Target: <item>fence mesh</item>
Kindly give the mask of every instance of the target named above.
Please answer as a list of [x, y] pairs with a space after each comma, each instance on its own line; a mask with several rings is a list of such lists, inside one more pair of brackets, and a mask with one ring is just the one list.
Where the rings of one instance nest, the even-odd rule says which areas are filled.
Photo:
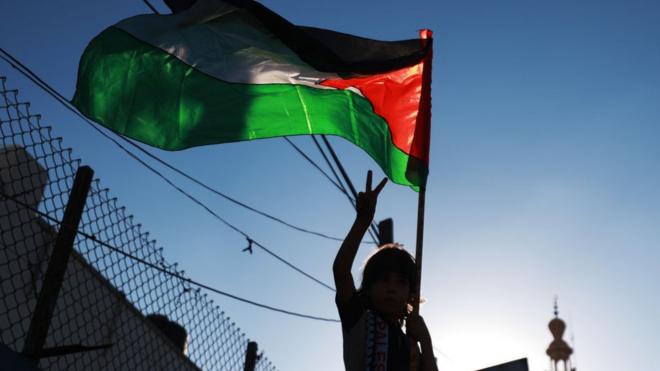
[[[243, 370], [248, 339], [219, 307], [204, 293], [183, 281], [114, 252], [78, 234], [74, 244], [74, 253], [69, 261], [46, 341], [46, 348], [74, 345], [104, 348], [39, 359], [39, 367], [48, 370], [174, 370]], [[73, 157], [71, 149], [64, 146], [62, 138], [53, 137], [52, 128], [42, 124], [40, 115], [31, 113], [29, 103], [20, 102], [18, 91], [7, 89], [5, 76], [0, 78], [0, 184], [4, 194], [12, 197], [0, 197], [0, 341], [16, 352], [21, 352], [51, 251], [59, 227], [11, 199], [27, 204], [61, 221], [80, 160]], [[96, 178], [92, 183], [79, 229], [146, 261], [182, 275], [175, 265], [166, 262], [157, 244]], [[268, 371], [276, 369], [266, 357], [260, 357], [256, 370]]]

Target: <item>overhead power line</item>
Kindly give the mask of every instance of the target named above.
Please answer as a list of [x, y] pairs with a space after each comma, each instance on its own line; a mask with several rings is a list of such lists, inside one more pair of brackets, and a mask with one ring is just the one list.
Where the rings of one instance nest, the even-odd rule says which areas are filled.
[[310, 136], [321, 154], [326, 164], [330, 169], [332, 173], [336, 180], [336, 182], [340, 184], [342, 192], [347, 196], [351, 204], [355, 207], [355, 200], [351, 198], [347, 191], [345, 187], [341, 182], [339, 177], [324, 151], [322, 149], [315, 135]]
[[295, 149], [297, 153], [298, 153], [314, 167], [324, 175], [328, 181], [329, 181], [342, 193], [348, 195], [345, 189], [341, 184], [334, 180], [315, 162], [306, 154], [294, 143], [286, 136], [282, 137], [289, 145]]
[[103, 131], [94, 123], [79, 112], [65, 98], [31, 70], [12, 55], [0, 47], [0, 52], [6, 56], [0, 55], [0, 57], [7, 62], [14, 68], [59, 102], [66, 108], [83, 119], [83, 121], [106, 138], [111, 141], [130, 156], [150, 171], [158, 176], [169, 185], [192, 201], [200, 206], [225, 225], [236, 232], [240, 234], [267, 253], [291, 268], [322, 286], [334, 291], [334, 288], [318, 279], [289, 262], [249, 236], [249, 235], [220, 216], [203, 203], [180, 187], [160, 172], [141, 159]]
[[[326, 135], [320, 135], [334, 161], [338, 168], [344, 180], [348, 186], [354, 199], [357, 200], [358, 195], [356, 190], [350, 178], [327, 138]], [[370, 227], [370, 234], [374, 240], [377, 245], [380, 240], [380, 236], [377, 228], [372, 220]]]
[[340, 322], [336, 319], [328, 318], [304, 314], [283, 309], [260, 303], [226, 292], [183, 276], [177, 272], [173, 272], [162, 267], [131, 254], [119, 248], [99, 239], [95, 236], [68, 225], [53, 217], [19, 200], [14, 196], [7, 195], [0, 190], [0, 196], [15, 203], [28, 210], [59, 225], [62, 228], [66, 228], [115, 252], [125, 257], [156, 270], [160, 272], [190, 284], [210, 291], [251, 305], [277, 312], [293, 316], [310, 319], [328, 322]]
[[282, 219], [257, 209], [221, 192], [183, 171], [177, 168], [148, 151], [132, 141], [120, 135], [120, 137], [137, 149], [149, 157], [182, 176], [213, 193], [235, 204], [260, 215], [279, 223], [290, 228], [301, 232], [336, 241], [343, 241], [342, 238], [332, 236], [319, 232], [297, 226]]
[[[340, 184], [344, 194], [347, 198], [348, 201], [357, 212], [356, 198], [357, 200], [357, 194], [353, 191], [353, 198], [348, 192], [341, 179], [335, 170], [333, 166], [328, 157], [316, 138], [316, 136], [312, 135], [312, 139], [325, 161], [327, 165], [331, 170], [336, 180], [336, 182]], [[368, 233], [372, 239], [371, 243], [379, 245], [380, 240], [379, 236], [374, 233], [378, 229], [374, 226], [374, 222], [372, 220]], [[344, 179], [352, 188], [352, 183], [350, 183], [350, 179], [346, 173]], [[342, 166], [341, 165], [337, 156], [335, 154], [335, 162], [338, 167]], [[328, 141], [326, 141], [328, 148], [332, 149], [330, 146]], [[343, 171], [343, 166], [339, 169]], [[325, 139], [324, 135], [321, 136]], [[334, 154], [334, 150], [332, 153]]]
[[160, 14], [160, 12], [147, 0], [143, 0], [144, 3], [149, 7], [152, 12], [156, 14]]

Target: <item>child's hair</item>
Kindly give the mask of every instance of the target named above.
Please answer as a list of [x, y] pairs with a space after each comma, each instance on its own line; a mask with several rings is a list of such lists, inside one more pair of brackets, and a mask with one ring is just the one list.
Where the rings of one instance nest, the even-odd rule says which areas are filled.
[[[411, 291], [414, 290], [413, 286], [416, 281], [416, 267], [414, 258], [399, 244], [387, 244], [380, 247], [371, 255], [367, 259], [364, 265], [362, 281], [360, 287], [357, 291], [360, 296], [367, 306], [371, 307], [371, 303], [367, 293], [372, 285], [387, 273], [392, 272], [401, 274], [407, 279], [410, 284]], [[409, 302], [408, 308], [410, 312], [411, 307]]]

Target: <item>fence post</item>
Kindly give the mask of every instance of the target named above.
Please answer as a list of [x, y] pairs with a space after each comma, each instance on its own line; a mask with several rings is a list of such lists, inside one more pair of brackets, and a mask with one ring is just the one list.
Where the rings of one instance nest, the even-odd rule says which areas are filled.
[[79, 224], [93, 177], [93, 170], [87, 166], [81, 166], [77, 171], [74, 182], [48, 265], [44, 279], [30, 323], [23, 349], [22, 354], [37, 363], [47, 337], [51, 320], [62, 284]]
[[257, 354], [258, 346], [256, 342], [250, 341], [249, 340], [248, 345], [246, 352], [244, 371], [254, 371], [256, 367], [256, 363], [258, 358]]

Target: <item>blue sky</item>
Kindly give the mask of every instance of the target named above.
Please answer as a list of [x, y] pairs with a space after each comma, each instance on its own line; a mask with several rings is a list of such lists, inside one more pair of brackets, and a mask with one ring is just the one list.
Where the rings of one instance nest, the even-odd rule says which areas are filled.
[[[295, 23], [328, 28], [375, 38], [390, 40], [415, 37], [419, 28], [431, 28], [436, 35], [433, 80], [433, 127], [425, 241], [423, 292], [428, 301], [421, 310], [431, 330], [442, 371], [467, 371], [526, 356], [533, 371], [547, 369], [545, 350], [552, 337], [545, 326], [552, 316], [552, 297], [559, 295], [560, 313], [574, 335], [578, 369], [609, 371], [658, 369], [660, 339], [660, 274], [657, 267], [660, 262], [660, 71], [660, 3], [652, 1], [418, 1], [414, 3], [386, 1], [266, 1], [262, 2]], [[255, 300], [308, 313], [336, 318], [332, 293], [295, 273], [258, 250], [252, 256], [241, 252], [246, 241], [154, 177], [5, 65], [0, 63], [0, 71], [46, 121], [83, 162], [92, 166], [102, 181], [159, 242], [169, 260], [178, 261], [190, 277]], [[349, 228], [354, 213], [344, 198], [281, 139], [199, 148], [177, 153], [156, 152], [164, 158], [227, 193], [295, 223], [341, 237]], [[69, 98], [73, 94], [78, 60], [87, 42], [109, 24], [149, 10], [140, 0], [39, 2], [27, 0], [0, 5], [0, 43]], [[218, 297], [216, 301], [281, 370], [341, 370], [341, 335], [339, 326], [283, 316]], [[338, 243], [296, 233], [234, 206], [185, 181], [178, 180], [220, 213], [264, 244], [327, 282], [332, 282], [330, 268]], [[415, 241], [416, 193], [390, 183], [382, 194], [376, 218], [394, 217], [396, 239], [412, 249]], [[360, 150], [338, 139], [332, 141], [355, 182], [361, 185], [367, 169], [381, 170]], [[318, 158], [310, 140], [296, 137], [294, 141]], [[364, 248], [357, 259], [361, 262], [370, 250]]]

